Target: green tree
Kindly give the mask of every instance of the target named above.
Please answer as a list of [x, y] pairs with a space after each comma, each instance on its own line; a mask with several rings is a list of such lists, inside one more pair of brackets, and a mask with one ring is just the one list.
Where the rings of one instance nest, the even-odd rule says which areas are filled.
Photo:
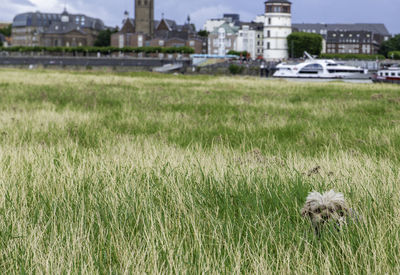
[[202, 37], [206, 37], [206, 39], [209, 35], [209, 32], [205, 30], [199, 30], [197, 34]]
[[95, 47], [109, 47], [111, 44], [111, 35], [116, 31], [109, 30], [111, 29], [105, 29], [107, 30], [100, 31], [94, 44]]
[[399, 34], [397, 35], [396, 35], [392, 38], [388, 40], [383, 42], [380, 47], [379, 52], [381, 54], [386, 56], [387, 57], [391, 57], [387, 55], [389, 55], [389, 52], [400, 51], [400, 34]]
[[0, 33], [7, 37], [10, 37], [11, 35], [12, 26], [11, 24], [6, 27], [2, 28], [0, 28]]
[[292, 58], [299, 58], [303, 56], [305, 51], [312, 55], [320, 55], [322, 50], [322, 43], [323, 39], [321, 35], [312, 33], [295, 32], [288, 36], [287, 40], [288, 42], [288, 46], [289, 56]]

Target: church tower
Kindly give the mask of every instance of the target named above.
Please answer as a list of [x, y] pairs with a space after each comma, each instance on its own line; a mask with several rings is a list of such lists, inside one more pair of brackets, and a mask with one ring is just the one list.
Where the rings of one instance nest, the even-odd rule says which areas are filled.
[[265, 12], [264, 35], [264, 60], [280, 60], [288, 58], [288, 52], [287, 37], [291, 34], [292, 30], [291, 19], [291, 3], [287, 0], [267, 0], [265, 3]]
[[154, 29], [154, 0], [135, 0], [135, 29], [136, 33], [142, 33], [150, 36], [153, 35]]

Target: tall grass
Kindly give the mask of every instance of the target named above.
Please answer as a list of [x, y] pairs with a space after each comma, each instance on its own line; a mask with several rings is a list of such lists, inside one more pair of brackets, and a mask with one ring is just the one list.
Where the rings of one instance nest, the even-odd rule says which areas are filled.
[[[326, 84], [306, 84], [264, 80], [253, 78], [182, 77], [141, 74], [72, 73], [40, 71], [35, 72], [0, 70], [0, 270], [4, 273], [227, 273], [297, 274], [362, 273], [391, 274], [400, 273], [400, 189], [399, 185], [400, 119], [400, 90], [397, 86], [332, 83]], [[350, 205], [362, 215], [362, 221], [339, 231], [326, 229], [320, 239], [315, 237], [308, 221], [301, 218], [299, 212], [309, 190], [325, 191], [333, 188], [344, 193]], [[318, 173], [309, 173], [316, 166], [322, 167]]]

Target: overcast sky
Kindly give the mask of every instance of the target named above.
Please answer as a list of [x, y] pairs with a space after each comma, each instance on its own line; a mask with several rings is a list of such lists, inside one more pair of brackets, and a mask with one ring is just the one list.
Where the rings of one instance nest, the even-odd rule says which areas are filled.
[[[293, 23], [384, 23], [391, 33], [400, 33], [400, 0], [293, 0]], [[0, 15], [0, 21], [11, 21], [16, 14], [29, 11], [55, 12], [60, 13], [66, 4], [69, 12], [74, 13], [81, 13], [102, 19], [106, 25], [113, 26], [120, 25], [125, 9], [133, 15], [134, 0], [11, 0], [1, 0]], [[163, 12], [166, 18], [173, 19], [182, 24], [189, 14], [198, 29], [202, 27], [206, 19], [220, 17], [224, 13], [240, 13], [242, 20], [252, 20], [256, 15], [264, 13], [264, 0], [258, 0], [177, 0], [155, 0], [155, 16], [157, 20]]]

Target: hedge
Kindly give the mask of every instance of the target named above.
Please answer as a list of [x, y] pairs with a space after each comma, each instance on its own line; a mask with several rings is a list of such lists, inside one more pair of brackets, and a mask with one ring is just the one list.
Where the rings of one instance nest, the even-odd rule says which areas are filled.
[[245, 58], [250, 54], [246, 51], [237, 51], [231, 50], [226, 54], [231, 55], [241, 56]]
[[400, 51], [392, 51], [388, 53], [388, 58], [398, 60], [400, 60]]
[[0, 51], [15, 52], [36, 52], [69, 53], [73, 52], [80, 53], [97, 53], [108, 54], [113, 52], [136, 53], [167, 53], [171, 54], [175, 53], [190, 54], [194, 53], [194, 49], [189, 47], [171, 47], [167, 48], [157, 47], [127, 47], [123, 48], [111, 47], [43, 47], [37, 46], [31, 47], [17, 46], [12, 47], [0, 47]]
[[358, 54], [322, 54], [321, 53], [320, 58], [331, 59], [350, 60], [382, 60], [386, 58], [382, 55], [376, 55]]

